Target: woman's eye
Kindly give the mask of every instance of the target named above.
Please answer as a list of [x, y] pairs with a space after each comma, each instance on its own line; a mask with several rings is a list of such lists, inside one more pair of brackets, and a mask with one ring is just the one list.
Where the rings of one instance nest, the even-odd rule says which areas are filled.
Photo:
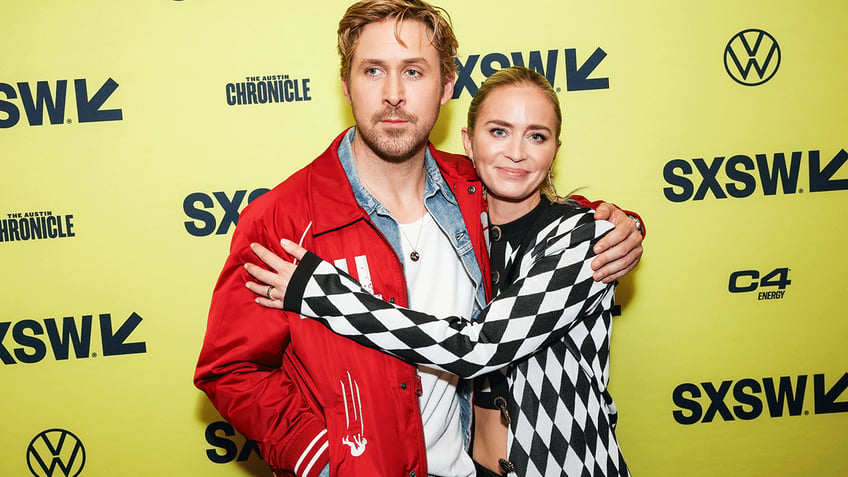
[[490, 130], [491, 134], [496, 137], [502, 137], [506, 136], [506, 132], [504, 129], [500, 128], [494, 128]]
[[538, 133], [532, 133], [530, 137], [532, 141], [537, 142], [543, 142], [547, 139], [545, 135]]

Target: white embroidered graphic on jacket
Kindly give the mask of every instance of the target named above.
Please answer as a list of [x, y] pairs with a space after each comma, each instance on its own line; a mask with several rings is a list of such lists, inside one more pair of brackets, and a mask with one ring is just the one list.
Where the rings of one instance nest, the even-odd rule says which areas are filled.
[[[367, 290], [372, 294], [374, 294], [373, 284], [367, 258], [365, 255], [359, 255], [354, 257], [354, 262], [356, 270], [356, 276], [361, 286]], [[349, 274], [350, 273], [346, 259], [343, 258], [333, 261], [335, 267]], [[380, 297], [380, 294], [375, 296]]]
[[[365, 428], [360, 394], [358, 384], [347, 372], [348, 384], [347, 389], [344, 381], [340, 380], [342, 390], [342, 394], [345, 402], [345, 413], [347, 434], [342, 439], [342, 443], [350, 447], [350, 452], [353, 457], [357, 457], [361, 455], [365, 452], [367, 441], [364, 431]], [[353, 429], [351, 426], [351, 416], [353, 423]]]

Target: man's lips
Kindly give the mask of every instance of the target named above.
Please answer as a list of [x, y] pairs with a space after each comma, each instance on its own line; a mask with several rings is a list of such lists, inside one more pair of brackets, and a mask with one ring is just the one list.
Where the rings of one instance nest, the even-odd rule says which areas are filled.
[[384, 124], [389, 126], [404, 125], [408, 123], [408, 120], [397, 118], [384, 118], [380, 120], [380, 123]]
[[394, 110], [390, 109], [388, 110], [383, 110], [374, 115], [374, 122], [389, 127], [400, 126], [415, 122], [415, 117], [407, 112], [402, 110]]

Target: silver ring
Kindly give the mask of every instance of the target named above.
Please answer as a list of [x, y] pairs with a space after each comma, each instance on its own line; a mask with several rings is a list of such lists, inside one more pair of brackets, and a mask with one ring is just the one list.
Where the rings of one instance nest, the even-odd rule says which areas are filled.
[[274, 288], [273, 286], [269, 285], [266, 292], [266, 296], [271, 300], [275, 300], [274, 299], [271, 294], [271, 293]]

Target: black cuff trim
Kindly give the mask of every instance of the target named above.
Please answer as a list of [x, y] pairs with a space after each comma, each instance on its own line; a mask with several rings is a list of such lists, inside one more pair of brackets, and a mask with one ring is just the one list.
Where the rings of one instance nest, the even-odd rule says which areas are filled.
[[305, 289], [308, 282], [319, 265], [323, 260], [312, 252], [307, 251], [303, 258], [298, 264], [287, 287], [283, 303], [285, 310], [300, 313]]

